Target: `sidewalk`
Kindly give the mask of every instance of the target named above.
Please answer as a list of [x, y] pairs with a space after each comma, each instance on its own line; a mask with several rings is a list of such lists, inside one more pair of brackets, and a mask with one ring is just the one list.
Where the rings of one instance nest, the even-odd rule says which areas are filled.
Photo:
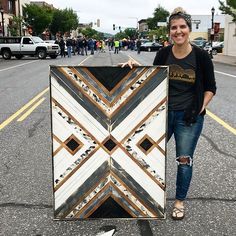
[[236, 66], [236, 56], [228, 56], [221, 53], [217, 53], [219, 54], [213, 56], [213, 62], [221, 63], [225, 64], [234, 65]]

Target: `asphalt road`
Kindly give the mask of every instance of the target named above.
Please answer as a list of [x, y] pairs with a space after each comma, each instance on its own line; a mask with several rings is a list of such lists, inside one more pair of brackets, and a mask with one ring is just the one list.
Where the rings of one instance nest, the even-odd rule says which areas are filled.
[[[77, 65], [81, 63], [85, 65], [114, 65], [128, 60], [128, 55], [144, 65], [151, 65], [154, 57], [155, 53], [142, 52], [139, 56], [136, 52], [126, 52], [116, 55], [108, 52], [86, 57], [76, 56], [69, 58], [48, 59], [44, 60], [28, 59], [4, 61], [0, 58], [0, 180], [0, 236], [10, 236], [14, 235], [61, 236], [95, 236], [116, 228], [114, 236], [138, 236], [175, 235], [179, 236], [196, 235], [236, 235], [236, 223], [235, 219], [236, 211], [235, 181], [236, 177], [236, 135], [226, 125], [236, 128], [236, 98], [235, 94], [236, 84], [236, 67], [225, 65], [219, 63], [215, 64], [215, 72], [218, 90], [216, 95], [208, 107], [210, 112], [223, 120], [219, 122], [208, 115], [205, 116], [205, 125], [194, 158], [194, 173], [191, 188], [186, 203], [186, 218], [180, 222], [176, 222], [171, 219], [170, 215], [174, 197], [176, 166], [175, 162], [173, 140], [168, 143], [167, 172], [167, 203], [166, 207], [167, 215], [167, 220], [121, 220], [117, 219], [103, 220], [53, 221], [52, 171], [50, 125], [49, 92], [44, 90], [49, 86], [49, 65]], [[44, 99], [23, 121], [16, 121], [38, 101]], [[21, 113], [18, 111], [42, 91], [46, 92]]]

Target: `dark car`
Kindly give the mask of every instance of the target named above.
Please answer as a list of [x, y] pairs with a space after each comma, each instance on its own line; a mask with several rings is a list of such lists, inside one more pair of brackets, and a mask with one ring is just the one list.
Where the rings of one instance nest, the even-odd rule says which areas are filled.
[[210, 54], [212, 49], [212, 55], [216, 55], [218, 53], [222, 53], [224, 45], [224, 42], [213, 42], [213, 46], [211, 48], [211, 44], [209, 41], [209, 43], [205, 45], [204, 50], [208, 51], [209, 55]]
[[141, 51], [149, 51], [147, 52], [153, 51], [157, 51], [159, 50], [164, 46], [160, 44], [155, 42], [146, 42], [142, 44], [140, 48]]

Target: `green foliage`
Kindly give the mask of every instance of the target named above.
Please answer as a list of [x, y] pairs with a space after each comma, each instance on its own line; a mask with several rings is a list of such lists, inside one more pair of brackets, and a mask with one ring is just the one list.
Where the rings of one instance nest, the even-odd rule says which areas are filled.
[[125, 35], [126, 33], [126, 38], [128, 38], [133, 39], [138, 37], [136, 29], [132, 28], [126, 28], [124, 31]]
[[154, 17], [149, 17], [147, 20], [148, 27], [150, 30], [154, 30], [157, 29], [157, 23], [160, 22], [166, 22], [167, 17], [170, 15], [169, 12], [159, 5], [158, 6], [154, 11], [153, 16]]
[[118, 32], [116, 35], [115, 33], [115, 39], [122, 40], [120, 39], [127, 38], [128, 37], [125, 32], [121, 31], [122, 32]]
[[11, 25], [8, 25], [8, 30], [9, 30], [11, 35], [13, 36], [17, 36], [20, 35], [21, 26], [23, 21], [23, 17], [19, 17], [14, 15], [13, 14], [12, 23]]
[[219, 0], [220, 5], [219, 9], [221, 10], [223, 14], [227, 14], [232, 16], [233, 18], [233, 22], [236, 22], [236, 1], [234, 0], [226, 0], [226, 5], [225, 2]]
[[71, 9], [67, 9], [67, 8], [62, 10], [56, 9], [52, 9], [46, 6], [40, 6], [33, 4], [26, 4], [23, 8], [23, 14], [26, 26], [27, 25], [28, 25], [32, 26], [33, 30], [36, 35], [40, 35], [46, 28], [49, 28], [53, 34], [57, 34], [55, 33], [59, 31], [63, 32], [69, 32], [74, 29], [78, 28], [78, 18], [76, 13]]
[[39, 35], [47, 28], [48, 28], [52, 20], [54, 10], [46, 6], [40, 6], [33, 4], [25, 4], [27, 5], [23, 6], [23, 13], [25, 24], [28, 25], [32, 26], [34, 34]]
[[138, 37], [138, 33], [137, 33], [136, 29], [132, 28], [127, 28], [123, 31], [121, 31], [115, 35], [115, 38], [120, 40], [124, 38], [129, 39], [133, 39]]
[[82, 28], [81, 33], [89, 38], [97, 38], [98, 36], [98, 32], [95, 30], [91, 28], [85, 28], [87, 29], [83, 29]]
[[49, 28], [53, 34], [55, 34], [60, 31], [64, 33], [66, 32], [70, 32], [72, 30], [77, 28], [78, 26], [78, 19], [77, 14], [71, 9], [66, 9], [68, 8], [61, 10], [55, 10], [53, 15], [51, 23]]
[[149, 38], [155, 39], [160, 41], [165, 40], [169, 39], [168, 38], [167, 35], [168, 35], [168, 31], [167, 27], [159, 27], [158, 29], [152, 30], [148, 32], [148, 33]]

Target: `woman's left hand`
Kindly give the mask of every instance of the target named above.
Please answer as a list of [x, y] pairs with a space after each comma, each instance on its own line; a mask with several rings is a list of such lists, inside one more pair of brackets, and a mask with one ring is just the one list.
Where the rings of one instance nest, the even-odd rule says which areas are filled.
[[126, 62], [125, 63], [121, 63], [117, 64], [122, 67], [120, 68], [126, 67], [124, 66], [129, 66], [132, 70], [133, 66], [138, 66], [142, 65], [132, 59], [130, 59]]

